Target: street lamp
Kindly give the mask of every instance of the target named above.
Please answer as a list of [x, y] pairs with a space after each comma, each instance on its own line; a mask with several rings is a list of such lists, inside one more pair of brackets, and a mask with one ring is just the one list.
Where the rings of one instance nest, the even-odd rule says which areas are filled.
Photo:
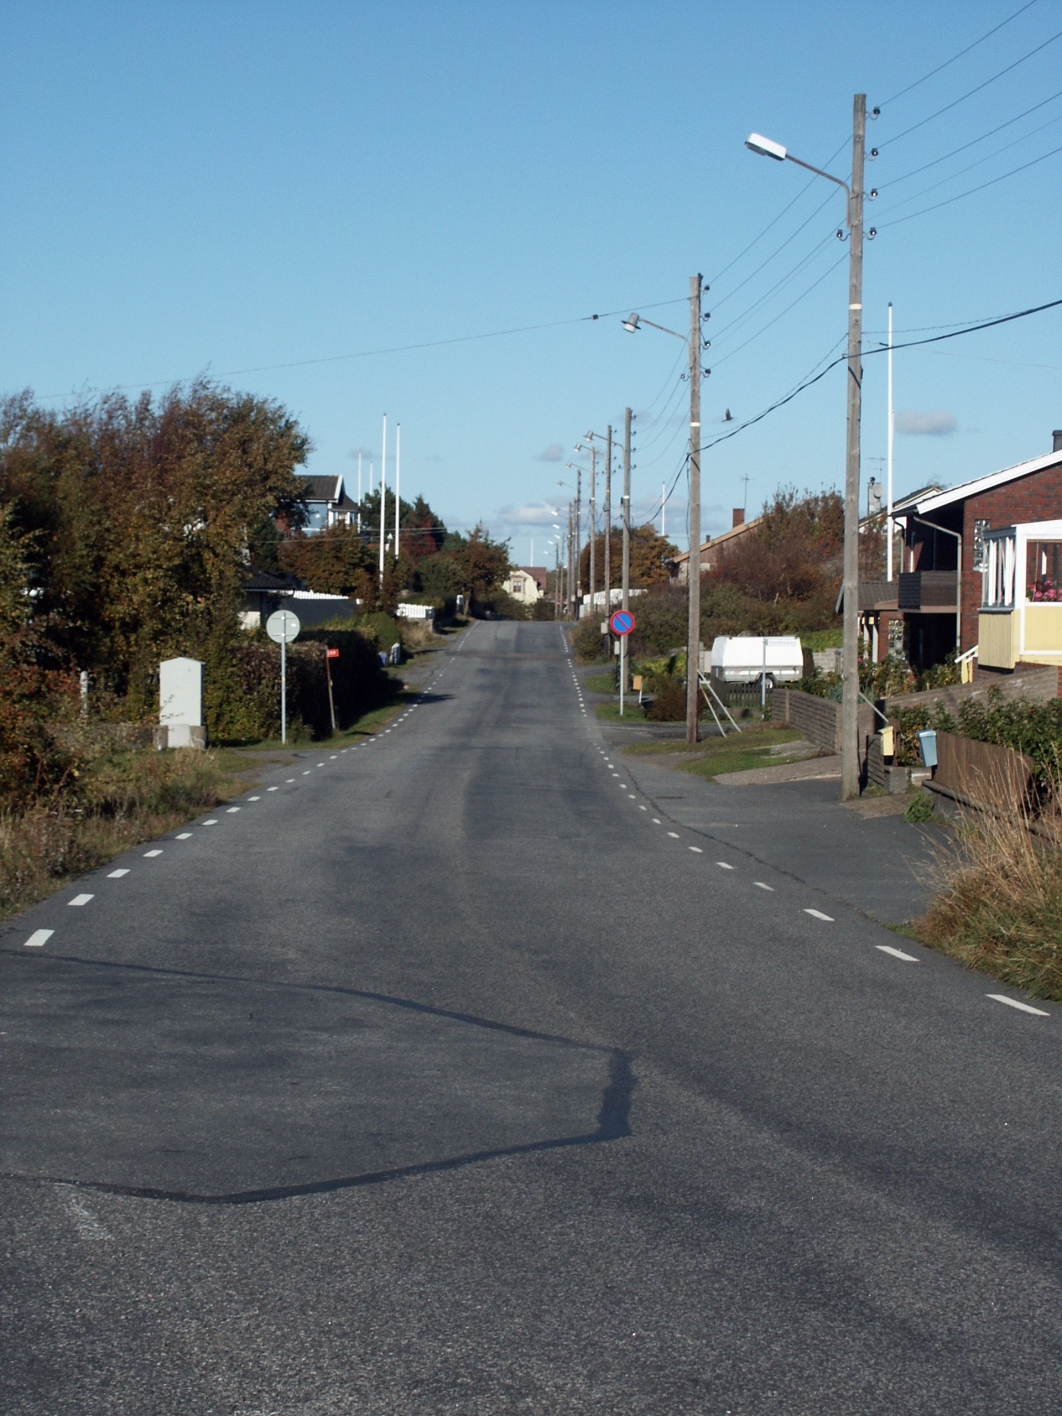
[[843, 594], [844, 598], [841, 800], [856, 798], [860, 792], [858, 741], [858, 579], [860, 462], [863, 214], [863, 191], [866, 103], [865, 94], [856, 94], [853, 103], [852, 185], [793, 156], [783, 145], [753, 132], [745, 144], [753, 152], [781, 162], [790, 161], [844, 188], [847, 198], [846, 222], [850, 236], [846, 467], [845, 477]]
[[[701, 335], [701, 316], [702, 276], [698, 274], [690, 278], [690, 328], [687, 353], [690, 388], [689, 445], [689, 553], [688, 568], [687, 709], [686, 715], [687, 741], [692, 744], [698, 741], [700, 648], [700, 550], [701, 516], [700, 477], [701, 424], [700, 410], [701, 350], [708, 345]], [[687, 337], [633, 313], [623, 323], [624, 329], [633, 334], [646, 325], [687, 342]]]

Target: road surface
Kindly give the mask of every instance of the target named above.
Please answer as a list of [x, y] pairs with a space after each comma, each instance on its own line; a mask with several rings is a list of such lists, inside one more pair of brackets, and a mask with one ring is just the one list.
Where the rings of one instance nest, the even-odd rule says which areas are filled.
[[339, 1415], [343, 1413], [749, 1413], [1043, 1413], [1061, 1408], [1060, 1010], [1023, 1011], [988, 995], [1016, 996], [879, 926], [841, 894], [770, 864], [647, 792], [598, 731], [557, 625], [478, 623], [437, 661], [418, 701], [373, 741], [340, 753], [307, 752], [236, 801], [89, 876], [2, 928], [3, 1354], [0, 1407], [9, 1416]]

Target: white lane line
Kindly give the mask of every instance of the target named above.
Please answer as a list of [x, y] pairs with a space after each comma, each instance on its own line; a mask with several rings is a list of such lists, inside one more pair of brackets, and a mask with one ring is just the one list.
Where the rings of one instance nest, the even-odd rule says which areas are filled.
[[322, 767], [327, 764], [323, 763], [325, 762], [321, 762], [315, 765], [319, 768]]
[[668, 836], [675, 839], [680, 839], [679, 833], [674, 832], [669, 830]]
[[114, 879], [123, 877], [129, 873], [130, 873], [128, 868], [118, 868], [108, 873], [108, 878]]
[[620, 774], [616, 772], [612, 772], [612, 776], [618, 778]]
[[690, 846], [688, 849], [692, 852], [700, 854], [704, 852], [701, 848], [694, 846]]
[[816, 909], [804, 907], [804, 912], [813, 917], [826, 922], [835, 922], [833, 918], [822, 912]]
[[163, 853], [162, 849], [152, 849], [145, 853], [144, 852], [145, 858], [155, 858]]
[[663, 824], [659, 818], [652, 818], [653, 823], [658, 825]]
[[185, 840], [190, 839], [193, 833], [189, 832], [185, 832], [177, 835], [175, 839], [180, 840]]
[[717, 866], [726, 870], [735, 870], [736, 867], [724, 861], [716, 861]]
[[231, 807], [227, 809], [227, 814], [234, 814], [240, 811], [241, 807], [235, 806], [237, 807]]
[[55, 932], [49, 929], [37, 929], [25, 942], [24, 947], [41, 947]]
[[90, 893], [81, 893], [68, 901], [68, 905], [72, 907], [80, 907], [85, 905], [95, 897]]
[[274, 786], [267, 788], [267, 792], [274, 792], [279, 790], [278, 786]]
[[757, 881], [753, 882], [755, 886], [769, 892], [774, 892], [774, 888], [763, 882]]
[[247, 801], [254, 802], [261, 800], [261, 796], [250, 796]]
[[206, 820], [201, 823], [204, 827], [212, 826], [219, 823], [217, 819], [212, 818]]
[[629, 794], [629, 799], [633, 800], [637, 799], [635, 794]]
[[311, 769], [307, 769], [301, 774], [304, 775], [310, 775], [311, 773]]
[[328, 759], [331, 760], [337, 760], [337, 755], [333, 755]]
[[647, 811], [647, 807], [644, 805], [640, 805], [639, 808], [640, 809], [644, 811]]
[[296, 779], [285, 779], [287, 784], [294, 783]]
[[987, 994], [988, 998], [1016, 1009], [1033, 1015], [1050, 1017], [1050, 1013], [1020, 1001], [1001, 994]]
[[920, 962], [917, 958], [892, 946], [884, 945], [876, 945], [875, 948], [905, 962]]

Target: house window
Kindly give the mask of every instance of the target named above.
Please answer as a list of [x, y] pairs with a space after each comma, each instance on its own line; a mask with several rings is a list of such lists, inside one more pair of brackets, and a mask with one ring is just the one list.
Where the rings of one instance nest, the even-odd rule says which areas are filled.
[[1011, 609], [1015, 602], [1016, 539], [1014, 532], [992, 533], [987, 538], [987, 560], [982, 582], [982, 608], [993, 609]]
[[1055, 541], [1029, 541], [1027, 545], [1026, 568], [1026, 597], [1029, 602], [1062, 602], [1062, 582], [1060, 578], [1060, 564], [1062, 543]]
[[990, 524], [987, 520], [978, 519], [974, 520], [973, 536], [973, 571], [984, 573], [988, 568], [985, 536]]

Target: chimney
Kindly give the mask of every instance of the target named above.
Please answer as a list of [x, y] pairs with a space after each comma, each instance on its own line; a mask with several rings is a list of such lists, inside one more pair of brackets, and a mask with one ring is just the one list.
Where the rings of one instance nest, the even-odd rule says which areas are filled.
[[[743, 524], [745, 520], [745, 512], [744, 508], [734, 508], [732, 514], [732, 529], [737, 527]], [[1062, 438], [1062, 433], [1057, 435], [1057, 437]]]
[[1058, 452], [1062, 451], [1062, 430], [1054, 430], [1052, 435], [1053, 441], [1053, 451]]

